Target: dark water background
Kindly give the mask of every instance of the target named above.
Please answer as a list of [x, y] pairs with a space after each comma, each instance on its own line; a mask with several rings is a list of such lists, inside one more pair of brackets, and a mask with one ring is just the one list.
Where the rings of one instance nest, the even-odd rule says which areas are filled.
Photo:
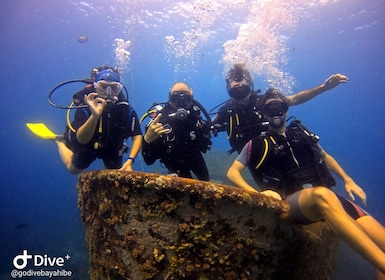
[[[54, 144], [34, 137], [25, 127], [25, 122], [44, 122], [57, 133], [62, 133], [65, 123], [65, 111], [51, 107], [47, 101], [48, 91], [61, 81], [80, 78], [87, 78], [92, 67], [107, 64], [122, 67], [131, 102], [141, 116], [153, 102], [166, 101], [169, 87], [175, 82], [181, 80], [187, 81], [193, 89], [195, 98], [209, 110], [227, 99], [223, 71], [233, 62], [230, 58], [250, 55], [257, 62], [252, 66], [256, 88], [266, 89], [270, 85], [284, 80], [282, 87], [289, 94], [320, 84], [332, 73], [343, 73], [349, 77], [349, 82], [289, 111], [321, 137], [321, 144], [365, 190], [368, 198], [367, 209], [384, 224], [385, 170], [383, 166], [385, 155], [384, 141], [385, 75], [384, 20], [385, 2], [381, 0], [297, 1], [285, 7], [290, 1], [122, 1], [68, 1], [16, 0], [1, 2], [0, 75], [2, 90], [0, 138], [1, 147], [0, 199], [0, 279], [10, 279], [13, 258], [25, 249], [32, 254], [55, 256], [71, 255], [64, 268], [73, 272], [73, 279], [87, 279], [88, 260], [83, 230], [77, 205], [76, 177], [68, 174], [62, 164]], [[343, 245], [336, 264], [334, 279], [373, 279], [374, 271], [370, 264]], [[206, 155], [214, 181], [225, 181], [225, 173], [232, 159], [225, 154], [229, 147], [225, 134], [213, 139], [213, 150]], [[72, 85], [61, 89], [55, 97], [59, 104], [68, 105], [72, 93], [82, 85]], [[124, 48], [131, 53], [126, 57], [116, 54], [116, 39], [131, 40], [131, 46]], [[245, 51], [241, 55], [223, 47], [225, 42], [235, 40], [238, 36], [237, 51]], [[155, 171], [138, 159], [135, 164], [135, 170]], [[268, 18], [251, 33], [262, 12]], [[254, 44], [248, 45], [239, 37], [244, 33]], [[88, 36], [88, 41], [79, 43], [78, 38], [83, 35]], [[89, 169], [102, 169], [101, 163], [95, 163]], [[272, 10], [267, 9], [268, 2], [277, 3]], [[270, 27], [279, 22], [287, 27]], [[168, 36], [180, 41], [181, 48], [173, 41]], [[345, 193], [339, 181], [338, 192]], [[254, 2], [258, 9], [250, 9]], [[276, 68], [285, 75], [276, 74]], [[270, 59], [260, 60], [268, 54]], [[278, 48], [273, 42], [280, 42]]]

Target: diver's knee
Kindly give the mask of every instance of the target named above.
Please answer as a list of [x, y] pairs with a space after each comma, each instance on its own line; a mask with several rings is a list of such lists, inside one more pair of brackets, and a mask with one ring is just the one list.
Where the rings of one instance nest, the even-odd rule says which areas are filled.
[[84, 170], [76, 168], [71, 162], [67, 167], [68, 170], [71, 175], [75, 175], [79, 174]]
[[333, 203], [338, 199], [334, 193], [329, 189], [325, 187], [317, 187], [312, 190], [312, 195], [314, 203], [319, 206], [323, 208], [332, 206]]

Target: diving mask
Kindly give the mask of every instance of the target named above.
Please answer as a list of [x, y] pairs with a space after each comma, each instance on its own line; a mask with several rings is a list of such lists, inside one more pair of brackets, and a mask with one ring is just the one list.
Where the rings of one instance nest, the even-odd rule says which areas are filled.
[[118, 95], [121, 91], [123, 87], [123, 86], [121, 83], [117, 82], [109, 82], [104, 80], [100, 80], [100, 81], [94, 83], [94, 87], [99, 94], [106, 95]]
[[263, 106], [263, 111], [267, 116], [271, 117], [278, 116], [282, 116], [287, 113], [288, 109], [288, 104], [280, 101], [275, 102], [267, 103]]
[[240, 84], [233, 85], [228, 91], [230, 96], [231, 97], [235, 99], [242, 99], [246, 97], [251, 91], [251, 90], [250, 86], [242, 83], [238, 83]]
[[193, 97], [190, 91], [173, 91], [169, 96], [169, 102], [178, 108], [185, 108], [192, 104]]

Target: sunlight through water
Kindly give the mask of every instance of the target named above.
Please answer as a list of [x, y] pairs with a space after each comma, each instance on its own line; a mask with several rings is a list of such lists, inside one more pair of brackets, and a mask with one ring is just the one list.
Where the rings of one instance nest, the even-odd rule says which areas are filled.
[[[126, 21], [128, 28], [127, 35], [133, 37], [133, 25], [142, 25], [150, 29], [158, 30], [164, 28], [170, 33], [164, 36], [164, 49], [167, 63], [177, 72], [191, 74], [192, 71], [198, 71], [194, 67], [199, 61], [199, 53], [203, 46], [215, 42], [222, 51], [221, 61], [217, 62], [223, 64], [223, 72], [227, 71], [234, 63], [244, 62], [253, 74], [261, 77], [267, 85], [276, 87], [291, 94], [296, 79], [286, 70], [288, 62], [288, 52], [287, 41], [295, 31], [300, 18], [307, 15], [314, 8], [336, 2], [338, 0], [260, 0], [256, 1], [244, 0], [222, 0], [168, 1], [157, 2], [151, 1], [135, 1], [121, 0], [118, 2], [125, 7]], [[116, 57], [118, 65], [126, 66], [129, 53], [124, 41], [114, 42], [117, 46]]]

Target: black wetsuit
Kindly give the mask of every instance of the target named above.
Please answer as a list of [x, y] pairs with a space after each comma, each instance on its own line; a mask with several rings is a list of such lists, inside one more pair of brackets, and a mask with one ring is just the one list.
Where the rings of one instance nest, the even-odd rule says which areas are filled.
[[[278, 192], [283, 197], [296, 191], [302, 189], [304, 184], [311, 184], [314, 186], [325, 186], [330, 188], [336, 184], [335, 180], [327, 168], [326, 164], [321, 154], [321, 148], [318, 144], [318, 137], [306, 130], [299, 121], [295, 121], [288, 126], [284, 135], [280, 135], [270, 131], [261, 136], [254, 138], [250, 141], [248, 155], [248, 165], [250, 165], [254, 177], [262, 190], [269, 189], [273, 189]], [[301, 129], [300, 124], [305, 130]]]
[[[202, 155], [204, 153], [211, 148], [210, 131], [210, 127], [208, 123], [202, 119], [199, 107], [194, 105], [187, 109], [189, 112], [184, 120], [179, 118], [175, 115], [176, 109], [167, 102], [165, 106], [160, 112], [162, 116], [159, 122], [167, 126], [171, 129], [170, 133], [162, 135], [150, 144], [143, 140], [142, 154], [146, 164], [151, 165], [158, 159], [165, 165], [169, 173], [176, 173], [179, 177], [192, 178], [191, 170], [196, 175], [198, 179], [208, 181], [209, 177], [208, 169]], [[146, 131], [149, 126], [147, 124]]]
[[218, 131], [222, 131], [226, 130], [228, 134], [228, 138], [233, 151], [237, 151], [239, 153], [247, 142], [251, 139], [258, 136], [267, 129], [267, 125], [262, 125], [265, 121], [261, 112], [261, 101], [264, 95], [253, 92], [246, 98], [241, 100], [237, 100], [232, 98], [223, 106], [219, 110], [213, 121], [213, 125], [219, 125]]
[[[85, 144], [80, 144], [77, 140], [76, 133], [67, 126], [65, 136], [66, 145], [72, 150], [74, 154], [72, 160], [73, 165], [79, 169], [85, 169], [97, 158], [102, 159], [106, 168], [111, 169], [119, 169], [122, 165], [122, 156], [125, 147], [124, 145], [126, 138], [142, 134], [137, 114], [121, 93], [118, 100], [110, 109], [106, 108], [97, 123], [93, 137], [89, 143]], [[71, 124], [76, 131], [87, 121], [91, 114], [89, 108], [80, 108], [75, 111], [74, 121]], [[74, 99], [77, 104], [82, 104], [82, 97], [96, 90], [90, 85], [74, 95]]]
[[[308, 184], [315, 187], [320, 186], [331, 188], [337, 183], [328, 169], [324, 160], [321, 154], [322, 149], [318, 144], [318, 137], [306, 129], [300, 122], [296, 120], [289, 125], [286, 130], [285, 135], [279, 135], [270, 131], [249, 141], [236, 160], [248, 167], [261, 190], [273, 190], [279, 193], [283, 199], [287, 199], [293, 211], [294, 217], [303, 222], [308, 222], [300, 212], [297, 203], [298, 196], [291, 200], [289, 195], [296, 194]], [[367, 212], [357, 205], [350, 201], [342, 197], [337, 195], [346, 212], [355, 219], [367, 214]]]

